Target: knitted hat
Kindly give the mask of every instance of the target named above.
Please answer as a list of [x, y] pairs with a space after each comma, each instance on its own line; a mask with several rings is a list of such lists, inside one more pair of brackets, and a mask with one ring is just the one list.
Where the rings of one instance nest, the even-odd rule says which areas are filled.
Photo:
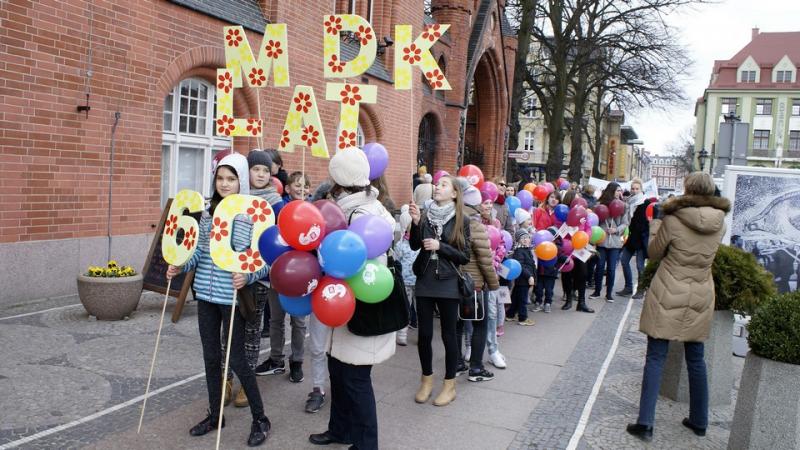
[[329, 173], [334, 182], [340, 186], [345, 187], [364, 187], [370, 184], [369, 176], [370, 170], [369, 163], [366, 154], [358, 148], [354, 147], [350, 147], [339, 151], [331, 158], [329, 165]]
[[249, 152], [247, 159], [249, 167], [250, 169], [257, 165], [262, 165], [271, 170], [272, 164], [272, 159], [267, 152], [263, 151], [259, 149], [254, 149]]
[[526, 221], [531, 219], [531, 214], [527, 211], [521, 208], [517, 208], [514, 214], [514, 218], [517, 224], [521, 224]]
[[520, 229], [516, 231], [514, 237], [514, 241], [518, 243], [519, 242], [520, 242], [522, 238], [528, 237], [529, 239], [530, 235], [526, 228], [520, 228]]
[[401, 208], [401, 213], [399, 217], [399, 226], [401, 233], [407, 231], [410, 226], [412, 221], [412, 217], [410, 216], [409, 209], [409, 205], [403, 205]]
[[482, 200], [481, 194], [479, 190], [473, 186], [469, 186], [463, 193], [463, 200], [465, 205], [472, 206], [476, 206], [481, 204]]

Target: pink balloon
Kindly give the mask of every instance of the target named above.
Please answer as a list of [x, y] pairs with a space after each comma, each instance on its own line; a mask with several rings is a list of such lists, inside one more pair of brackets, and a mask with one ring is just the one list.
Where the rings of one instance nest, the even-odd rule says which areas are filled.
[[450, 175], [447, 171], [441, 170], [439, 170], [435, 172], [433, 176], [432, 181], [434, 185], [438, 183], [439, 179], [444, 176], [448, 176]]
[[326, 236], [338, 230], [345, 230], [348, 226], [347, 220], [341, 208], [334, 202], [330, 200], [319, 200], [312, 203], [317, 207], [325, 221], [326, 226], [325, 228]]
[[588, 205], [588, 204], [586, 200], [580, 197], [575, 197], [569, 206], [572, 208], [578, 205], [582, 206], [587, 209]]
[[608, 207], [610, 216], [614, 218], [619, 217], [623, 215], [625, 210], [625, 205], [620, 199], [615, 199], [611, 201]]
[[581, 226], [582, 220], [586, 219], [587, 215], [586, 210], [584, 207], [578, 205], [570, 210], [567, 219], [567, 225], [574, 227]]
[[501, 231], [502, 238], [506, 251], [511, 251], [511, 250], [513, 246], [513, 239], [511, 235], [508, 231], [504, 230]]
[[481, 194], [482, 201], [490, 200], [495, 201], [499, 194], [499, 190], [496, 184], [492, 182], [488, 181], [482, 185], [480, 190]]
[[544, 188], [547, 190], [548, 194], [553, 192], [555, 191], [555, 187], [550, 183], [548, 182], [543, 184]]
[[572, 258], [568, 258], [565, 264], [561, 266], [560, 271], [563, 273], [571, 272], [574, 268], [574, 262]]
[[602, 204], [597, 204], [594, 209], [594, 213], [598, 216], [598, 218], [601, 223], [608, 219], [610, 215], [610, 214], [609, 210], [607, 206]]
[[573, 245], [571, 241], [571, 239], [565, 239], [562, 241], [561, 252], [563, 255], [567, 256], [571, 255], [574, 250]]
[[496, 249], [503, 241], [502, 236], [499, 229], [491, 225], [487, 225], [486, 228], [488, 233], [490, 244], [492, 250]]

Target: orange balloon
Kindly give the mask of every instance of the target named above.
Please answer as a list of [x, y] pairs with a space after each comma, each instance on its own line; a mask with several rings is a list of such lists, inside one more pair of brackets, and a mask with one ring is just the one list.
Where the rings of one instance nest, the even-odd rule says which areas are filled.
[[528, 183], [524, 186], [523, 190], [525, 190], [533, 194], [533, 192], [536, 186], [534, 183]]
[[557, 247], [554, 243], [550, 242], [543, 242], [537, 246], [535, 250], [537, 257], [541, 260], [547, 261], [556, 258], [558, 251]]
[[572, 241], [573, 249], [578, 250], [584, 248], [589, 242], [589, 237], [587, 233], [583, 231], [578, 231], [572, 235]]

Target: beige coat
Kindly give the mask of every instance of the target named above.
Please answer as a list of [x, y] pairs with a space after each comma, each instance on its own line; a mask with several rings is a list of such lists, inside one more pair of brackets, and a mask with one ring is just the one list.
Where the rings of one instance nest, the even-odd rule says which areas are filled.
[[470, 246], [472, 252], [469, 263], [462, 268], [471, 275], [477, 289], [482, 289], [485, 284], [490, 291], [499, 289], [499, 281], [493, 263], [493, 256], [486, 227], [481, 221], [481, 217], [476, 207], [465, 206], [463, 212], [465, 219], [469, 219], [470, 233]]
[[654, 261], [662, 260], [647, 293], [640, 319], [640, 330], [651, 337], [686, 342], [702, 342], [708, 338], [713, 315], [715, 294], [711, 268], [721, 239], [725, 230], [724, 219], [731, 206], [726, 198], [687, 195], [669, 200], [663, 206], [664, 220], [655, 220], [650, 224], [649, 258]]

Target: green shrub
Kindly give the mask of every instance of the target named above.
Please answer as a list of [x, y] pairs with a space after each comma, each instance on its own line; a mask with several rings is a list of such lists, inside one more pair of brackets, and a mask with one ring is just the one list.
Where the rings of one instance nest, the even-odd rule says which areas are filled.
[[[712, 271], [715, 287], [715, 310], [731, 310], [749, 315], [753, 314], [761, 302], [775, 295], [776, 291], [773, 275], [767, 271], [760, 265], [752, 254], [741, 249], [726, 245], [720, 245], [712, 267]], [[657, 262], [649, 261], [641, 278], [640, 284], [647, 290], [659, 266]]]
[[793, 364], [800, 365], [800, 291], [775, 296], [762, 304], [751, 320], [748, 326], [749, 336], [748, 340], [751, 348], [757, 355], [776, 361]]

